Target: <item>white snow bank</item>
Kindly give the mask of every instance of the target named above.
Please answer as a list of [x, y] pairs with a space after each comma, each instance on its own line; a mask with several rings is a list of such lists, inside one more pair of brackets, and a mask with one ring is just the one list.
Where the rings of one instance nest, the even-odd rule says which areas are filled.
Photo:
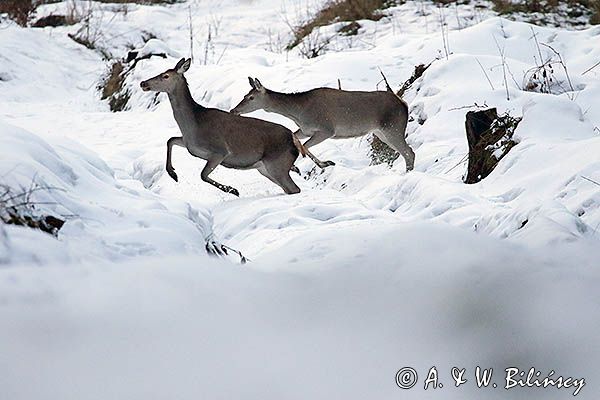
[[[392, 222], [374, 225], [367, 221], [339, 229], [319, 230], [309, 237], [300, 237], [268, 257], [242, 267], [187, 258], [165, 258], [139, 264], [77, 268], [18, 268], [0, 271], [0, 318], [4, 323], [0, 333], [0, 380], [4, 397], [17, 400], [128, 398], [132, 400], [153, 398], [334, 399], [392, 399], [401, 397], [419, 399], [569, 399], [575, 389], [503, 389], [505, 367], [537, 368], [544, 377], [553, 369], [557, 375], [585, 378], [585, 384], [576, 399], [593, 399], [600, 390], [597, 363], [600, 359], [597, 285], [599, 257], [594, 243], [585, 241], [534, 252], [517, 245], [434, 224]], [[420, 382], [411, 390], [400, 390], [395, 383], [395, 373], [404, 366], [416, 367]], [[475, 388], [474, 367], [494, 368], [493, 380], [500, 388]], [[423, 381], [430, 367], [436, 366], [443, 389], [423, 391]], [[456, 389], [449, 373], [452, 366], [466, 368], [467, 383]]]
[[108, 260], [118, 261], [136, 256], [160, 256], [170, 254], [195, 254], [205, 258], [205, 241], [211, 234], [211, 216], [206, 210], [195, 208], [187, 203], [179, 201], [167, 201], [149, 192], [137, 181], [116, 181], [111, 169], [91, 151], [67, 139], [53, 136], [51, 143], [31, 133], [0, 121], [0, 174], [2, 183], [12, 188], [15, 193], [30, 186], [32, 182], [49, 189], [35, 191], [31, 201], [41, 204], [37, 207], [39, 214], [48, 214], [68, 220], [60, 231], [57, 240], [44, 233], [31, 231], [25, 228], [5, 226], [6, 235], [0, 259], [10, 264], [32, 262], [40, 264]]

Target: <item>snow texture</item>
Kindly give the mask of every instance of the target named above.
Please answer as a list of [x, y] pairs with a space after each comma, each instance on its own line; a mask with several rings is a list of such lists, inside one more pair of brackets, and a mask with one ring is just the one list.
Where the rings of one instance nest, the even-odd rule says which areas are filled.
[[[572, 389], [477, 389], [473, 381], [454, 389], [449, 373], [452, 366], [504, 369], [513, 366], [587, 379], [578, 399], [594, 399], [600, 392], [599, 298], [600, 183], [600, 67], [583, 74], [600, 59], [600, 26], [577, 31], [511, 22], [469, 5], [436, 8], [428, 3], [412, 2], [390, 9], [391, 17], [363, 22], [357, 37], [336, 37], [323, 55], [307, 61], [296, 50], [283, 51], [291, 36], [287, 22], [295, 24], [323, 2], [256, 0], [226, 0], [157, 6], [123, 5], [77, 1], [44, 5], [37, 15], [93, 6], [90, 24], [97, 47], [118, 58], [133, 49], [169, 55], [140, 60], [124, 81], [130, 96], [128, 111], [112, 114], [96, 89], [107, 67], [100, 53], [83, 47], [66, 36], [83, 26], [24, 28], [2, 22], [0, 29], [0, 183], [19, 188], [37, 182], [50, 188], [34, 193], [40, 211], [67, 219], [57, 238], [31, 229], [0, 224], [0, 399], [187, 399], [191, 398], [298, 399], [317, 398], [513, 399], [572, 398]], [[139, 82], [174, 66], [180, 56], [190, 56], [189, 14], [194, 28], [194, 63], [186, 75], [193, 96], [201, 105], [230, 110], [250, 88], [246, 77], [258, 77], [267, 88], [288, 93], [341, 83], [344, 90], [383, 90], [379, 68], [396, 88], [412, 74], [415, 65], [433, 63], [404, 96], [412, 112], [406, 139], [416, 152], [415, 170], [407, 174], [401, 157], [392, 165], [370, 165], [368, 138], [329, 140], [313, 148], [319, 157], [337, 162], [322, 173], [308, 158], [297, 161], [302, 176], [292, 175], [303, 192], [288, 197], [256, 171], [216, 170], [213, 179], [241, 190], [238, 199], [199, 180], [204, 162], [175, 147], [172, 159], [180, 180], [174, 183], [164, 169], [167, 138], [180, 135], [166, 96], [140, 91]], [[461, 181], [466, 169], [465, 113], [485, 105], [523, 118], [514, 134], [518, 143], [487, 178], [470, 186]], [[544, 60], [557, 60], [556, 50], [568, 68], [555, 64], [553, 94], [524, 91], [526, 73]], [[204, 244], [213, 240], [239, 250], [252, 261], [244, 266], [207, 256]], [[396, 387], [393, 375], [404, 365], [418, 368], [420, 383], [407, 392]], [[437, 366], [444, 389], [424, 391], [422, 384], [428, 368]], [[293, 121], [260, 110], [251, 115], [295, 128]], [[322, 38], [338, 29], [336, 24], [319, 29]], [[440, 30], [439, 16], [447, 19], [447, 35]]]

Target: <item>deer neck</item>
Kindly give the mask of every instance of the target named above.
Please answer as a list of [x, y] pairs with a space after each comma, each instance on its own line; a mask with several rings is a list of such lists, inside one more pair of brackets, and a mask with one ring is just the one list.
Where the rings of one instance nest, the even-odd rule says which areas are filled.
[[266, 111], [278, 113], [289, 118], [298, 125], [304, 108], [304, 96], [300, 93], [282, 93], [268, 90], [269, 100], [269, 107]]
[[184, 82], [180, 85], [178, 85], [174, 91], [167, 93], [171, 104], [174, 117], [183, 135], [193, 130], [197, 122], [195, 115], [196, 111], [204, 108], [196, 103], [193, 98], [186, 82]]

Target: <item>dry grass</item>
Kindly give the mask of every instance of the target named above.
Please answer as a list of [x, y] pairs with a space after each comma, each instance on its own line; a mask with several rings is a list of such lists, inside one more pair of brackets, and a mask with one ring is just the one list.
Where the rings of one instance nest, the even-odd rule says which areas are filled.
[[596, 25], [600, 24], [600, 0], [591, 0], [590, 3], [590, 10], [591, 8], [593, 14], [590, 18], [590, 22], [592, 25]]
[[102, 91], [101, 98], [102, 100], [108, 99], [111, 111], [116, 112], [125, 110], [130, 97], [130, 93], [124, 86], [127, 70], [122, 61], [115, 61], [110, 66], [110, 68], [107, 74], [98, 87], [98, 89]]
[[[56, 0], [0, 0], [0, 14], [6, 13], [10, 19], [22, 26], [27, 26], [35, 16], [36, 8], [41, 5], [56, 2]], [[156, 5], [159, 4], [174, 4], [183, 0], [94, 0], [103, 3], [115, 3], [124, 4], [128, 3], [133, 4]], [[74, 23], [78, 21], [71, 18], [67, 15], [67, 19], [66, 24]], [[52, 24], [44, 25], [45, 26], [53, 26]]]
[[493, 4], [493, 9], [502, 15], [518, 14], [527, 15], [532, 14], [531, 23], [542, 23], [546, 22], [546, 15], [551, 15], [553, 14], [560, 15], [568, 19], [576, 19], [583, 16], [589, 17], [589, 24], [600, 24], [600, 0], [526, 0], [522, 1], [508, 0], [491, 0]]
[[35, 10], [38, 5], [39, 1], [33, 0], [0, 0], [0, 14], [6, 13], [10, 19], [11, 19], [21, 26], [26, 26], [35, 14]]
[[[300, 44], [304, 38], [310, 35], [314, 29], [323, 26], [329, 25], [336, 22], [352, 22], [365, 19], [377, 21], [384, 16], [382, 10], [395, 4], [397, 1], [389, 0], [332, 0], [313, 17], [305, 23], [293, 29], [294, 40], [286, 47], [292, 49]], [[359, 27], [353, 26], [349, 31], [357, 32]]]
[[66, 221], [51, 215], [45, 215], [38, 210], [38, 207], [48, 203], [34, 202], [33, 197], [36, 192], [45, 191], [58, 190], [57, 189], [38, 184], [34, 179], [29, 187], [21, 187], [16, 190], [5, 184], [0, 184], [0, 222], [9, 225], [18, 225], [40, 230], [47, 233], [57, 236], [58, 232]]

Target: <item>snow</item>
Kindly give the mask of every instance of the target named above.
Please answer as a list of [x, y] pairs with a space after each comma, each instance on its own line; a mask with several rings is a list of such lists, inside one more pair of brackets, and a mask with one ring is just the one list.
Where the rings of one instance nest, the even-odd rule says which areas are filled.
[[[111, 113], [95, 88], [107, 67], [101, 55], [67, 38], [83, 26], [35, 29], [3, 24], [0, 34], [0, 182], [17, 188], [39, 182], [53, 189], [34, 193], [41, 211], [67, 219], [57, 238], [23, 227], [0, 224], [0, 388], [9, 399], [182, 398], [392, 398], [408, 395], [418, 398], [570, 398], [568, 389], [476, 389], [474, 384], [451, 389], [450, 366], [524, 367], [587, 379], [578, 399], [599, 394], [597, 365], [600, 355], [598, 344], [600, 187], [588, 179], [600, 182], [599, 67], [584, 74], [600, 57], [599, 27], [575, 31], [510, 22], [467, 5], [438, 9], [426, 2], [409, 2], [391, 10], [392, 16], [376, 22], [364, 21], [358, 37], [335, 39], [326, 53], [310, 61], [283, 49], [291, 37], [286, 21], [294, 24], [323, 2], [256, 0], [227, 0], [218, 3], [193, 1], [167, 6], [121, 5], [65, 1], [41, 7], [39, 15], [91, 5], [93, 34], [98, 47], [119, 58], [132, 49], [166, 52], [170, 57], [141, 60], [125, 81], [131, 96], [127, 112]], [[324, 86], [355, 90], [383, 89], [379, 67], [395, 89], [410, 76], [416, 64], [432, 64], [404, 96], [412, 111], [406, 138], [416, 153], [415, 171], [406, 174], [402, 157], [392, 165], [370, 166], [368, 138], [329, 140], [313, 148], [319, 157], [337, 162], [322, 173], [306, 158], [297, 162], [302, 174], [292, 176], [303, 191], [290, 197], [255, 171], [216, 169], [213, 179], [240, 189], [238, 199], [199, 180], [204, 162], [175, 147], [172, 157], [180, 180], [176, 184], [164, 171], [167, 138], [180, 135], [166, 96], [141, 92], [139, 82], [174, 66], [180, 56], [189, 56], [189, 11], [196, 31], [195, 61], [186, 75], [194, 98], [205, 106], [231, 110], [249, 89], [247, 76], [257, 77], [270, 89], [291, 92]], [[485, 105], [522, 119], [514, 134], [518, 142], [486, 179], [468, 186], [461, 181], [466, 169], [465, 113]], [[523, 91], [523, 76], [541, 62], [533, 35], [559, 52], [569, 72], [555, 65], [556, 95]], [[251, 262], [241, 267], [234, 256], [222, 261], [208, 257], [204, 245], [214, 240], [241, 251]], [[394, 373], [403, 366], [415, 366], [422, 380], [406, 393], [394, 385]], [[434, 364], [442, 373], [445, 389], [422, 391], [424, 374]], [[296, 128], [291, 120], [259, 110], [251, 115]], [[445, 11], [449, 52], [446, 58], [438, 18]], [[543, 61], [557, 56], [549, 47], [539, 45]], [[509, 100], [504, 85], [501, 51], [505, 54]], [[321, 27], [323, 38], [338, 26]]]
[[[204, 208], [196, 209], [187, 203], [162, 199], [143, 188], [139, 181], [116, 181], [112, 170], [92, 152], [67, 139], [53, 138], [52, 145], [37, 136], [22, 129], [0, 122], [0, 145], [4, 152], [0, 165], [3, 183], [13, 188], [27, 188], [34, 182], [47, 189], [36, 191], [31, 200], [42, 205], [38, 207], [40, 213], [63, 217], [68, 221], [60, 232], [60, 241], [20, 228], [7, 226], [8, 240], [4, 263], [15, 264], [32, 262], [36, 264], [73, 263], [88, 261], [121, 260], [128, 257], [149, 256], [160, 256], [164, 254], [190, 254], [205, 257], [205, 240], [212, 235], [210, 214]], [[49, 245], [31, 246], [36, 236]]]

